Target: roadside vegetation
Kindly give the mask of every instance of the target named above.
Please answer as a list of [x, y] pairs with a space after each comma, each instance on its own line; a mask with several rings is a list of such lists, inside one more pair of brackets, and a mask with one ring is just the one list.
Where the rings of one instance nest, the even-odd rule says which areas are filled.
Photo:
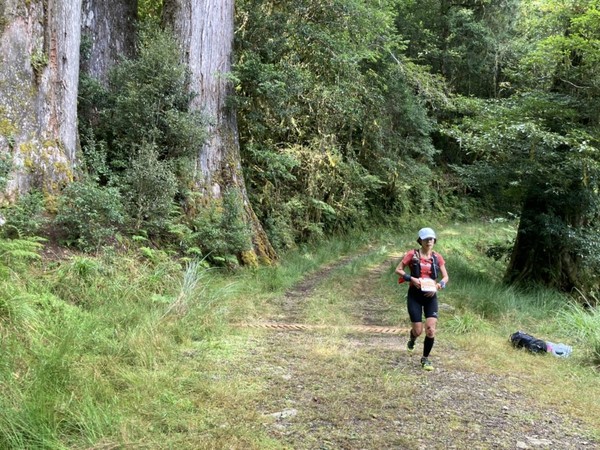
[[[350, 261], [336, 268], [296, 301], [302, 304], [302, 314], [295, 318], [308, 324], [337, 325], [318, 339], [324, 360], [337, 359], [342, 366], [357, 356], [365, 365], [351, 364], [357, 381], [383, 376], [388, 390], [395, 391], [396, 376], [415, 377], [398, 369], [372, 373], [375, 362], [355, 355], [345, 345], [343, 327], [365, 321], [360, 302], [375, 298], [380, 312], [371, 318], [385, 325], [407, 327], [402, 288], [392, 273], [400, 253], [414, 245], [414, 225], [344, 235], [288, 252], [277, 266], [230, 270], [206, 268], [199, 261], [175, 260], [159, 251], [150, 254], [139, 249], [98, 255], [70, 253], [58, 258], [40, 252], [39, 243], [31, 239], [0, 241], [0, 382], [3, 394], [0, 400], [0, 448], [285, 448], [290, 438], [269, 432], [260, 408], [288, 394], [272, 390], [273, 375], [258, 367], [247, 367], [258, 352], [274, 361], [285, 360], [284, 348], [269, 348], [267, 331], [237, 326], [282, 318], [280, 300], [285, 292], [323, 267], [347, 256]], [[438, 353], [459, 351], [467, 356], [456, 363], [477, 373], [514, 377], [540, 407], [552, 407], [598, 430], [600, 382], [599, 378], [600, 318], [596, 309], [585, 309], [583, 299], [537, 288], [525, 293], [500, 283], [505, 263], [486, 256], [487, 249], [516, 233], [514, 223], [476, 223], [439, 225], [439, 251], [445, 255], [452, 281], [442, 296], [442, 302], [449, 305], [440, 322]], [[519, 329], [548, 340], [574, 346], [573, 355], [567, 359], [533, 355], [511, 348], [507, 336]], [[319, 371], [328, 401], [336, 401], [327, 390], [340, 367], [319, 366], [313, 347], [303, 366]], [[403, 351], [404, 337], [400, 335], [389, 350], [393, 360]], [[362, 283], [374, 266], [384, 267], [373, 283]], [[377, 414], [379, 400], [363, 398], [363, 406]], [[410, 404], [410, 391], [406, 391], [404, 401]]]

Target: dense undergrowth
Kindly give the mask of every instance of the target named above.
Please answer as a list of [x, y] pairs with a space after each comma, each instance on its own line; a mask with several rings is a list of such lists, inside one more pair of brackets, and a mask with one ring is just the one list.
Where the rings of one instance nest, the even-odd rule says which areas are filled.
[[[270, 300], [320, 266], [370, 245], [393, 251], [403, 251], [414, 245], [412, 226], [393, 231], [383, 230], [345, 235], [310, 246], [302, 246], [283, 256], [278, 266], [230, 271], [207, 268], [197, 261], [177, 260], [159, 251], [151, 253], [133, 250], [123, 253], [108, 251], [95, 255], [71, 253], [60, 258], [52, 257], [36, 239], [0, 240], [0, 402], [0, 447], [13, 449], [36, 448], [52, 449], [87, 448], [106, 442], [149, 444], [176, 432], [173, 417], [191, 417], [200, 429], [214, 430], [234, 406], [237, 388], [229, 391], [202, 374], [220, 360], [240, 357], [249, 345], [230, 325], [262, 316]], [[582, 308], [580, 298], [573, 299], [542, 288], [523, 293], [501, 284], [504, 263], [485, 257], [486, 248], [515, 234], [513, 223], [477, 223], [438, 226], [441, 238], [437, 248], [447, 259], [451, 280], [447, 294], [456, 311], [444, 324], [445, 332], [459, 336], [506, 335], [518, 328], [556, 342], [566, 342], [577, 349], [569, 361], [578, 377], [597, 377], [591, 368], [600, 364], [600, 316], [595, 308]], [[263, 438], [260, 432], [239, 425], [240, 440], [257, 442]], [[398, 297], [391, 261], [387, 296]], [[182, 359], [193, 356], [194, 365], [181, 365]], [[320, 315], [317, 307], [311, 314]]]

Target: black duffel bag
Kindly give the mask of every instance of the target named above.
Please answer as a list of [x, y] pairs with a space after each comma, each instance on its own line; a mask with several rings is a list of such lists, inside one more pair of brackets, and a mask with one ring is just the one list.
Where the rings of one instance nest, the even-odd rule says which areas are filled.
[[510, 336], [510, 340], [513, 346], [517, 348], [524, 348], [528, 350], [533, 353], [543, 353], [547, 352], [547, 345], [545, 341], [534, 337], [528, 334], [521, 331], [517, 331]]

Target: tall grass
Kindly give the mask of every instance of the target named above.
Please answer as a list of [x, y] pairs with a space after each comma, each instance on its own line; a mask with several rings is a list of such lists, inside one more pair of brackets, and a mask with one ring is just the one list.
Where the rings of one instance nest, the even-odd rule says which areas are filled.
[[200, 265], [199, 261], [194, 261], [189, 263], [184, 273], [183, 280], [180, 290], [177, 296], [169, 305], [163, 315], [163, 318], [172, 313], [178, 315], [183, 315], [187, 313], [193, 305], [195, 299], [199, 298], [201, 294], [198, 290], [198, 284], [199, 284], [202, 272], [199, 271]]
[[[0, 273], [0, 382], [2, 389], [0, 400], [0, 448], [21, 449], [31, 448], [56, 449], [91, 446], [108, 436], [118, 442], [125, 423], [131, 421], [131, 408], [141, 401], [138, 397], [146, 385], [154, 385], [158, 392], [148, 394], [150, 401], [153, 395], [161, 395], [160, 388], [148, 380], [157, 376], [162, 379], [173, 372], [172, 365], [182, 344], [204, 338], [225, 324], [225, 319], [215, 317], [226, 312], [216, 307], [228, 283], [217, 280], [213, 283], [208, 282], [208, 274], [193, 262], [185, 268], [169, 258], [146, 261], [135, 254], [119, 256], [107, 254], [100, 257], [74, 256], [64, 262], [32, 265], [18, 264], [4, 265]], [[13, 262], [31, 258], [31, 253], [12, 252], [3, 254]]]
[[590, 363], [600, 367], [600, 311], [596, 308], [584, 308], [581, 304], [574, 302], [570, 302], [567, 307], [558, 314], [557, 321], [560, 328], [564, 330], [566, 334], [577, 342], [581, 348], [586, 350]]
[[444, 324], [444, 329], [455, 334], [460, 334], [477, 333], [490, 331], [491, 327], [481, 316], [470, 311], [467, 311], [461, 314], [455, 314], [448, 320]]
[[[3, 390], [0, 412], [0, 448], [65, 448], [58, 438], [79, 430], [84, 425], [89, 428], [95, 427], [94, 421], [87, 415], [78, 422], [73, 421], [73, 412], [77, 411], [77, 404], [82, 400], [78, 386], [87, 386], [90, 380], [78, 378], [75, 370], [79, 361], [81, 336], [77, 326], [70, 327], [64, 326], [59, 329], [53, 329], [48, 323], [43, 330], [39, 330], [26, 348], [22, 348], [18, 339], [13, 340], [9, 348], [12, 355], [2, 354], [2, 359], [9, 362], [2, 368]], [[96, 396], [92, 399], [83, 398], [84, 401], [93, 401], [96, 410], [100, 410], [102, 404]]]

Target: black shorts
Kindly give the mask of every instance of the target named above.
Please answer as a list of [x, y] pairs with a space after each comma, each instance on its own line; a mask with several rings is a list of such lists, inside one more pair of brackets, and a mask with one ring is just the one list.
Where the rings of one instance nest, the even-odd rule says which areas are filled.
[[423, 313], [426, 318], [438, 318], [438, 305], [437, 294], [431, 297], [426, 297], [424, 293], [421, 290], [411, 286], [408, 291], [407, 298], [407, 307], [411, 322], [414, 323], [423, 321]]

